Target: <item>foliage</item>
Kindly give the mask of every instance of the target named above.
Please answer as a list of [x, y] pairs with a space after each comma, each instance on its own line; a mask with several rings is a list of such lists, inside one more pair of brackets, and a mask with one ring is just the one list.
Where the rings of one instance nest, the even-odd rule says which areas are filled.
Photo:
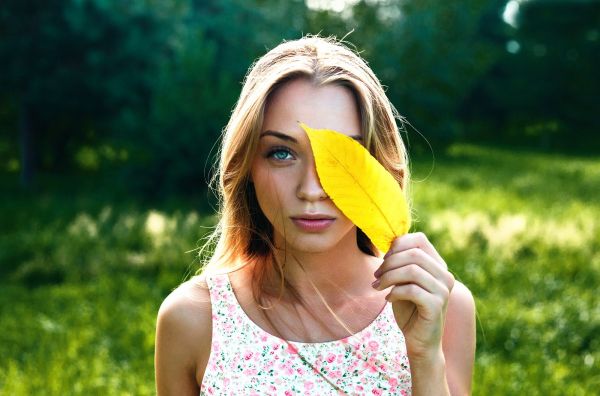
[[[561, 156], [469, 145], [452, 145], [446, 154], [413, 158], [413, 190], [416, 215], [411, 231], [425, 231], [458, 279], [467, 285], [475, 295], [478, 311], [477, 355], [474, 382], [474, 395], [545, 394], [587, 395], [599, 388], [600, 347], [597, 335], [600, 330], [600, 303], [596, 289], [600, 279], [600, 210], [597, 199], [600, 182], [600, 162], [582, 157]], [[110, 179], [107, 184], [75, 194], [62, 188], [42, 196], [14, 195], [0, 204], [4, 233], [0, 241], [1, 280], [0, 294], [0, 394], [153, 394], [153, 350], [155, 314], [165, 296], [199, 266], [193, 251], [214, 220], [196, 209], [197, 201], [183, 200], [143, 206], [121, 196], [108, 195]]]
[[131, 165], [122, 174], [122, 178], [138, 190], [150, 195], [165, 197], [173, 191], [191, 193], [203, 188], [209, 178], [210, 166], [216, 162], [216, 146], [239, 93], [249, 63], [264, 52], [266, 46], [273, 46], [282, 39], [291, 38], [300, 28], [304, 7], [300, 2], [296, 1], [277, 6], [271, 2], [254, 2], [235, 0], [203, 1], [181, 1], [182, 15], [176, 30], [170, 39], [173, 50], [171, 56], [163, 61], [155, 79], [154, 90], [147, 119], [138, 119], [127, 129], [126, 138], [122, 139], [130, 150], [136, 152]]
[[[22, 140], [25, 127], [30, 129], [31, 146], [25, 145], [24, 150], [35, 150], [35, 164], [46, 169], [66, 169], [73, 166], [74, 150], [83, 144], [93, 144], [106, 139], [108, 126], [129, 112], [143, 113], [148, 104], [148, 94], [152, 88], [152, 79], [159, 61], [165, 51], [164, 40], [168, 30], [155, 10], [144, 6], [142, 1], [87, 0], [83, 1], [57, 0], [38, 2], [8, 0], [0, 8], [0, 57], [4, 60], [0, 65], [0, 83], [6, 90], [0, 94], [10, 100], [16, 111]], [[15, 139], [17, 130], [10, 130]]]
[[481, 79], [463, 104], [463, 120], [472, 126], [471, 136], [482, 136], [491, 141], [502, 141], [509, 144], [537, 144], [545, 149], [581, 149], [598, 146], [600, 142], [597, 133], [600, 126], [595, 110], [595, 99], [600, 88], [597, 78], [591, 77], [600, 66], [600, 57], [598, 48], [600, 13], [600, 1], [537, 1], [521, 2], [514, 27], [508, 27], [504, 33], [504, 44], [509, 49]]
[[356, 38], [359, 47], [365, 49], [364, 55], [387, 87], [387, 94], [402, 115], [429, 139], [441, 145], [460, 140], [465, 134], [460, 121], [456, 116], [460, 105], [481, 77], [501, 57], [501, 49], [483, 35], [484, 24], [491, 14], [497, 14], [504, 1], [473, 0], [457, 2], [435, 0], [389, 2], [387, 8], [369, 11], [368, 3], [362, 2], [357, 4], [354, 24], [360, 28], [363, 19], [370, 14], [370, 27], [377, 26], [377, 21], [383, 18], [385, 29], [372, 29]]
[[174, 0], [166, 3], [154, 0], [53, 0], [42, 2], [7, 0], [0, 5], [0, 86], [0, 168], [19, 173], [24, 187], [32, 187], [36, 172], [113, 171], [114, 182], [147, 196], [164, 197], [179, 193], [195, 194], [204, 189], [217, 155], [216, 148], [238, 96], [246, 71], [257, 58], [283, 40], [296, 39], [307, 33], [343, 37], [369, 62], [395, 107], [421, 135], [410, 141], [417, 151], [431, 143], [440, 147], [459, 141], [484, 141], [517, 145], [537, 145], [545, 149], [597, 151], [600, 144], [595, 132], [598, 128], [594, 110], [598, 63], [597, 53], [599, 5], [598, 1], [534, 0], [520, 3], [515, 28], [502, 21], [506, 0], [449, 2], [438, 0], [353, 1], [343, 13], [308, 8], [302, 0], [282, 2], [271, 0]]

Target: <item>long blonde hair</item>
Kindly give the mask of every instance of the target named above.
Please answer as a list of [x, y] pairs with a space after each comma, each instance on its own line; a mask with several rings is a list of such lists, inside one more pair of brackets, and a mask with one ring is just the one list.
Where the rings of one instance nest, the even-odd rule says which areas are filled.
[[[250, 169], [256, 151], [263, 122], [265, 106], [273, 92], [287, 82], [297, 78], [305, 78], [316, 86], [334, 84], [348, 88], [353, 94], [360, 112], [361, 128], [364, 146], [395, 178], [404, 192], [410, 207], [408, 153], [401, 138], [396, 119], [404, 126], [404, 120], [388, 99], [380, 82], [364, 60], [340, 41], [332, 37], [321, 37], [317, 35], [307, 35], [297, 40], [284, 41], [253, 63], [244, 80], [240, 96], [222, 136], [222, 143], [219, 150], [220, 162], [209, 186], [217, 193], [219, 207], [217, 215], [217, 225], [200, 250], [202, 265], [198, 272], [219, 273], [234, 271], [250, 263], [254, 264], [252, 287], [254, 298], [262, 308], [263, 296], [279, 294], [280, 298], [284, 290], [288, 291], [294, 299], [304, 305], [295, 288], [284, 277], [283, 269], [285, 262], [281, 263], [275, 258], [273, 242], [273, 228], [260, 209], [252, 185], [249, 181]], [[361, 251], [379, 258], [381, 254], [361, 230], [357, 228], [357, 241]], [[266, 280], [277, 278], [280, 285], [278, 293], [266, 289]], [[212, 254], [208, 260], [202, 257], [206, 250], [212, 250]]]

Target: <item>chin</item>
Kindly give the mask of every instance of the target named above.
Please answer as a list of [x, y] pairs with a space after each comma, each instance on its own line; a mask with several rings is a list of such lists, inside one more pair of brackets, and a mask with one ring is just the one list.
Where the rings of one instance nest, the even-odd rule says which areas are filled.
[[320, 253], [328, 251], [335, 248], [341, 240], [341, 235], [339, 238], [335, 238], [331, 235], [327, 235], [315, 233], [310, 235], [303, 234], [301, 235], [296, 234], [290, 238], [287, 239], [287, 248], [295, 251], [309, 253]]

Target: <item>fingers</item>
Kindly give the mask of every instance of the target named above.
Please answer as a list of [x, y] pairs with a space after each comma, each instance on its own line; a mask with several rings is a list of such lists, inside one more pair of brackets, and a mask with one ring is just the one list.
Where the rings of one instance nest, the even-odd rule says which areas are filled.
[[427, 292], [438, 295], [447, 299], [449, 292], [448, 287], [430, 273], [417, 264], [408, 264], [401, 267], [384, 273], [379, 279], [380, 282], [374, 287], [378, 290], [382, 290], [394, 285], [415, 284]]
[[409, 264], [417, 264], [444, 284], [451, 291], [455, 282], [455, 278], [448, 270], [447, 265], [423, 233], [415, 233], [413, 234], [407, 234], [394, 240], [392, 247], [380, 267], [375, 271], [374, 276], [379, 277], [385, 272], [402, 267]]
[[393, 270], [408, 266], [417, 265], [444, 284], [450, 291], [454, 284], [454, 278], [452, 274], [439, 265], [439, 263], [419, 248], [411, 248], [411, 249], [394, 254], [388, 257], [374, 274], [378, 279], [387, 273]]
[[386, 256], [412, 248], [419, 248], [434, 258], [444, 269], [448, 268], [445, 262], [423, 232], [418, 232], [414, 233], [409, 233], [395, 239], [394, 240]]
[[445, 271], [440, 264], [432, 257], [423, 250], [419, 248], [409, 248], [409, 249], [395, 253], [387, 257], [380, 266], [374, 274], [377, 278], [383, 273], [392, 269], [398, 268], [413, 263], [418, 263], [423, 266], [424, 269], [436, 276], [441, 274]]
[[393, 286], [390, 291], [386, 296], [386, 300], [394, 302], [399, 301], [409, 301], [416, 305], [420, 316], [425, 319], [431, 321], [437, 320], [447, 307], [450, 291], [447, 286], [421, 267], [415, 264], [410, 264], [400, 268], [388, 271], [381, 276], [380, 280], [381, 282], [376, 289], [381, 290]]
[[435, 294], [429, 293], [418, 285], [413, 283], [409, 284], [399, 285], [393, 287], [390, 292], [385, 298], [389, 301], [402, 301], [400, 302], [409, 301], [416, 305], [420, 316], [425, 319], [431, 321], [435, 321], [444, 310], [444, 308], [447, 304], [447, 298], [446, 300]]
[[455, 278], [448, 270], [447, 265], [423, 233], [413, 233], [395, 239], [390, 250], [386, 256], [383, 262], [374, 275], [378, 278], [380, 284], [373, 284], [380, 291], [392, 287], [385, 299], [391, 301], [409, 301], [415, 304], [419, 310], [419, 314], [423, 317], [434, 321], [447, 305], [448, 299], [455, 282]]

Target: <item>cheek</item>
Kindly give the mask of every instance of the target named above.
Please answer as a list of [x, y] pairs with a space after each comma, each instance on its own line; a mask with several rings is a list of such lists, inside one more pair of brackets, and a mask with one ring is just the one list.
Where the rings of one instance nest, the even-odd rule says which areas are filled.
[[267, 217], [268, 218], [272, 219], [274, 213], [279, 212], [282, 205], [288, 200], [285, 189], [285, 185], [281, 183], [280, 177], [272, 172], [268, 172], [258, 171], [253, 174], [254, 185], [257, 198], [260, 207]]

